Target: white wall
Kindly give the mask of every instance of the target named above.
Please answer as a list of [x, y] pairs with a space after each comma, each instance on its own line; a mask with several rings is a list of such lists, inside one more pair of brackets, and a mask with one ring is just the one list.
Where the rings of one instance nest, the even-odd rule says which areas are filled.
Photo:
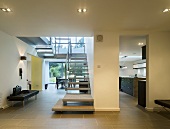
[[90, 84], [91, 90], [91, 94], [94, 98], [94, 77], [93, 79], [94, 75], [94, 38], [92, 37], [87, 37], [89, 38], [85, 38], [86, 48], [87, 57], [88, 67], [89, 72]]
[[134, 76], [137, 71], [138, 70], [134, 70], [133, 67], [134, 61], [120, 61], [119, 64], [121, 66], [125, 66], [128, 68], [124, 69], [119, 68], [119, 75], [122, 76], [132, 76], [133, 75]]
[[154, 100], [157, 99], [170, 99], [170, 82], [169, 84], [170, 76], [170, 67], [169, 69], [170, 63], [170, 57], [169, 59], [170, 51], [170, 32], [158, 32], [156, 33], [150, 33], [149, 36], [149, 43], [147, 46], [147, 68], [148, 66], [147, 75], [147, 98], [147, 109], [150, 110], [150, 109], [152, 110], [153, 108], [159, 106], [154, 104]]
[[[12, 93], [13, 87], [16, 87], [14, 86], [18, 85], [22, 86], [23, 89], [27, 89], [27, 61], [20, 61], [20, 56], [23, 55], [27, 56], [27, 52], [28, 53], [36, 55], [35, 49], [34, 49], [21, 41], [15, 37], [9, 35], [1, 31], [0, 32], [0, 60], [1, 58], [0, 69], [1, 72], [0, 77], [0, 89], [2, 96], [2, 106], [3, 108], [8, 106], [7, 97], [8, 96]], [[19, 73], [19, 68], [22, 68], [23, 72], [23, 76], [22, 79], [20, 78]]]
[[110, 32], [106, 32], [102, 31], [104, 32], [95, 32], [95, 35], [103, 35], [104, 39], [103, 38], [103, 42], [96, 42], [96, 37], [95, 37], [94, 42], [94, 102], [95, 110], [100, 111], [98, 110], [109, 111], [119, 111], [119, 86], [118, 82], [119, 78], [119, 37], [116, 33]]

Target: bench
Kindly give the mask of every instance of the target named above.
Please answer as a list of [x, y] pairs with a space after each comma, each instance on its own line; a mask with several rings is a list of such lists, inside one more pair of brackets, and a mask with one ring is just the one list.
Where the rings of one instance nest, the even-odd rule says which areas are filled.
[[37, 99], [37, 94], [40, 92], [37, 90], [20, 90], [23, 88], [20, 86], [15, 86], [17, 87], [13, 88], [13, 94], [11, 94], [11, 95], [7, 97], [8, 101], [12, 101], [12, 105], [13, 105], [13, 101], [22, 101], [24, 107], [25, 100], [27, 100], [32, 97], [35, 96], [35, 99]]
[[170, 100], [156, 100], [154, 101], [155, 103], [156, 104], [160, 105], [166, 108], [170, 108]]

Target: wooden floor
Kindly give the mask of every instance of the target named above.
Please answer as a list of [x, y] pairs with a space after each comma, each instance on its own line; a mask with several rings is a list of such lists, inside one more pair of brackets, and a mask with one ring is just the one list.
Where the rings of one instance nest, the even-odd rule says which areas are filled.
[[36, 100], [33, 98], [29, 99], [25, 104], [25, 107], [22, 107], [22, 103], [18, 103], [13, 106], [6, 109], [0, 111], [0, 129], [170, 129], [170, 113], [166, 112], [148, 112], [143, 109], [137, 105], [137, 100], [133, 97], [124, 93], [120, 92], [120, 106], [121, 112], [104, 112], [102, 111], [98, 112], [94, 112], [93, 114], [86, 112], [62, 112], [64, 113], [55, 112], [51, 110], [58, 100], [64, 98], [66, 91], [63, 89], [56, 89], [54, 85], [49, 85], [47, 90], [43, 91], [39, 93]]

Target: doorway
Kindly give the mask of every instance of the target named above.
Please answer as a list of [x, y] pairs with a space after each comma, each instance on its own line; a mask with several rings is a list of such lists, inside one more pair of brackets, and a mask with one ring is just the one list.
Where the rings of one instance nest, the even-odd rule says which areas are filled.
[[[135, 104], [133, 105], [138, 105], [138, 81], [142, 80], [146, 80], [146, 69], [147, 71], [146, 64], [146, 56], [144, 60], [144, 55], [142, 58], [142, 51], [143, 47], [146, 47], [148, 35], [121, 35], [119, 38], [119, 67], [120, 65], [119, 72], [119, 83], [120, 99], [126, 99], [126, 97], [121, 97], [129, 95], [131, 99], [133, 99], [135, 100]], [[128, 101], [122, 100], [124, 101], [120, 101], [120, 108], [124, 105], [128, 106]], [[146, 52], [145, 54], [146, 55]]]

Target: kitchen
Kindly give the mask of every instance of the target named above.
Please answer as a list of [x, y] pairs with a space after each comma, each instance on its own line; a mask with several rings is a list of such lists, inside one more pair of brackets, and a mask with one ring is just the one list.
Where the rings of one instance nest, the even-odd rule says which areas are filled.
[[[119, 53], [120, 51], [119, 58], [119, 63], [120, 67], [119, 72], [119, 90], [136, 98], [138, 98], [138, 104], [144, 107], [146, 106], [146, 90], [144, 89], [141, 90], [140, 82], [141, 83], [145, 85], [145, 86], [142, 86], [142, 88], [146, 88], [146, 49], [147, 36], [120, 36], [119, 41]], [[141, 101], [141, 94], [142, 96], [142, 104]]]

